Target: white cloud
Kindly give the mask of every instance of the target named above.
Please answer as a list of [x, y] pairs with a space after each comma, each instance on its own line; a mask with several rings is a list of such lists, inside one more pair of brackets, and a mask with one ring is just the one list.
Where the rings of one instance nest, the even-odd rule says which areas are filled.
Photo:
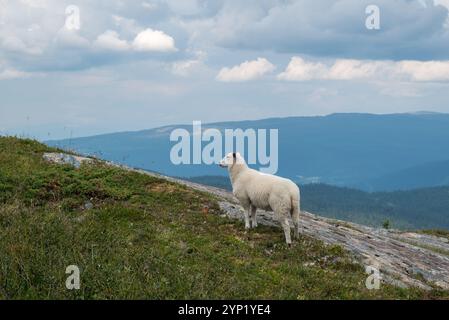
[[295, 81], [302, 81], [322, 78], [327, 72], [327, 68], [324, 64], [320, 63], [307, 62], [300, 57], [293, 57], [290, 62], [285, 71], [278, 75], [278, 79], [282, 80]]
[[20, 0], [20, 2], [30, 7], [35, 8], [44, 8], [48, 5], [46, 0]]
[[335, 63], [329, 70], [325, 76], [326, 78], [334, 80], [344, 80], [363, 79], [367, 79], [372, 78], [376, 76], [381, 72], [387, 68], [390, 63], [382, 61], [367, 61], [347, 59], [338, 59]]
[[402, 73], [409, 75], [413, 81], [449, 81], [449, 61], [402, 61], [397, 64], [399, 74]]
[[[449, 9], [449, 0], [434, 0], [435, 5], [440, 5], [444, 6]], [[424, 0], [420, 0], [422, 1]]]
[[185, 76], [187, 76], [192, 69], [193, 69], [201, 63], [201, 61], [193, 59], [192, 60], [188, 60], [178, 61], [172, 64], [172, 73], [176, 75]]
[[170, 9], [175, 13], [181, 15], [192, 15], [197, 14], [201, 11], [201, 7], [197, 0], [181, 0], [183, 1], [175, 0], [166, 0], [167, 3]]
[[197, 51], [194, 53], [196, 57], [193, 59], [183, 60], [174, 62], [171, 69], [173, 74], [181, 76], [187, 76], [192, 72], [200, 67], [204, 67], [204, 60], [205, 60], [207, 56], [206, 52], [202, 51]]
[[0, 60], [0, 81], [3, 80], [18, 79], [25, 78], [29, 78], [35, 76], [42, 76], [45, 74], [37, 72], [33, 72], [33, 73], [20, 70], [10, 65], [5, 61], [4, 60]]
[[216, 78], [217, 80], [225, 82], [235, 82], [252, 80], [260, 78], [267, 73], [272, 72], [276, 67], [265, 58], [256, 58], [258, 60], [246, 61], [239, 65], [231, 68], [222, 68]]
[[[132, 51], [153, 51], [166, 52], [176, 50], [173, 38], [158, 30], [145, 30], [150, 20], [154, 25], [162, 25], [169, 30], [176, 30], [186, 38], [181, 29], [176, 27], [177, 22], [168, 21], [171, 12], [168, 7], [159, 0], [144, 0], [132, 1], [126, 4], [122, 1], [110, 1], [102, 2], [81, 0], [76, 3], [80, 10], [81, 28], [76, 30], [67, 27], [67, 21], [73, 14], [66, 12], [67, 3], [63, 1], [49, 0], [26, 0], [10, 1], [0, 0], [0, 58], [6, 61], [10, 67], [20, 70], [31, 72], [45, 72], [62, 71], [75, 72], [95, 66], [113, 66], [118, 60], [137, 61], [144, 59], [161, 61], [166, 58], [161, 55], [146, 56], [132, 53]], [[187, 58], [182, 52], [178, 56]], [[152, 32], [148, 38], [148, 31]]]
[[31, 74], [26, 72], [20, 71], [15, 69], [7, 68], [8, 69], [0, 70], [0, 80], [5, 80], [21, 78], [25, 78], [31, 76]]
[[[375, 37], [363, 27], [365, 18], [364, 11], [366, 6], [371, 3], [367, 0], [337, 0], [333, 1], [323, 0], [314, 1], [312, 5], [308, 0], [297, 0], [293, 1], [261, 1], [234, 1], [229, 1], [211, 21], [212, 26], [206, 26], [203, 30], [205, 35], [211, 34], [215, 43], [225, 48], [259, 50], [270, 50], [281, 53], [307, 54], [313, 56], [358, 59], [411, 59], [415, 60], [428, 59], [449, 59], [447, 52], [449, 34], [443, 25], [448, 16], [448, 8], [433, 5], [431, 0], [425, 0], [427, 7], [421, 6], [417, 0], [400, 0], [396, 1], [382, 0], [375, 3], [382, 8], [381, 15], [386, 14], [389, 18], [381, 21], [381, 36]], [[448, 4], [448, 0], [439, 0], [438, 3]]]
[[123, 40], [119, 39], [119, 36], [117, 32], [110, 30], [108, 30], [102, 34], [98, 36], [94, 43], [95, 46], [102, 49], [117, 51], [123, 51], [129, 49], [129, 45], [126, 40]]
[[6, 50], [18, 53], [21, 53], [34, 55], [38, 55], [42, 53], [43, 49], [39, 47], [35, 46], [30, 46], [24, 43], [20, 38], [10, 35], [11, 36], [6, 36], [1, 42], [1, 47]]
[[142, 7], [148, 10], [155, 10], [158, 6], [157, 4], [149, 2], [145, 2], [145, 1], [141, 3]]
[[137, 34], [142, 29], [139, 26], [137, 21], [133, 19], [124, 17], [119, 15], [112, 15], [112, 19], [115, 25], [115, 26], [121, 30], [121, 34]]
[[62, 45], [62, 47], [77, 48], [86, 48], [86, 49], [90, 46], [90, 42], [76, 31], [74, 30], [69, 30], [65, 28], [61, 28], [58, 32], [55, 39], [57, 44]]
[[149, 28], [140, 32], [135, 38], [132, 44], [134, 49], [138, 51], [149, 51], [166, 52], [177, 51], [174, 39], [170, 36], [164, 33], [163, 31], [155, 30]]
[[376, 80], [425, 81], [449, 81], [449, 61], [391, 61], [385, 60], [379, 61], [344, 59], [338, 59], [331, 66], [318, 62], [309, 62], [300, 57], [293, 57], [287, 67], [286, 70], [278, 75], [278, 80], [295, 81], [320, 80]]

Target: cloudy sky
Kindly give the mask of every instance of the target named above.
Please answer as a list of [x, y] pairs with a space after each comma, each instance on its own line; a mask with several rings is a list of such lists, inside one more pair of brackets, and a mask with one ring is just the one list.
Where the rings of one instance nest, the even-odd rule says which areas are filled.
[[[75, 137], [116, 131], [144, 129], [167, 124], [188, 123], [196, 119], [204, 122], [304, 115], [319, 115], [337, 112], [360, 112], [383, 113], [412, 112], [421, 110], [449, 112], [449, 0], [209, 0], [79, 0], [0, 0], [0, 134], [22, 134], [42, 139]], [[379, 25], [374, 27], [377, 13], [372, 4], [379, 9]]]

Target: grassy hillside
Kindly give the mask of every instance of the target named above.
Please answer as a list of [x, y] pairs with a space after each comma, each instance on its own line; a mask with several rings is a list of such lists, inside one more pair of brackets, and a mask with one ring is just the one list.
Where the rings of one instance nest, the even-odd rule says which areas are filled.
[[[278, 229], [262, 227], [245, 235], [242, 224], [220, 217], [215, 199], [186, 187], [151, 177], [99, 164], [82, 165], [79, 169], [45, 163], [42, 159], [43, 152], [52, 150], [34, 141], [0, 137], [0, 299], [38, 298], [49, 299], [89, 299], [148, 298], [152, 299], [199, 298], [220, 298], [329, 299], [372, 298], [435, 298], [448, 297], [448, 293], [437, 291], [425, 292], [415, 289], [403, 289], [382, 285], [380, 290], [367, 290], [364, 284], [366, 277], [361, 266], [353, 262], [339, 246], [326, 246], [314, 239], [303, 237], [290, 250], [285, 247], [282, 234]], [[73, 263], [81, 268], [81, 290], [70, 291], [65, 288], [65, 268]], [[207, 214], [203, 208], [210, 208]]]
[[[355, 189], [319, 184], [301, 185], [302, 209], [327, 217], [349, 221], [377, 227], [381, 227], [386, 220], [390, 221], [390, 225], [395, 228], [404, 229], [449, 229], [449, 187], [433, 187], [404, 191], [382, 192], [375, 192], [371, 193]], [[229, 178], [220, 176], [202, 176], [189, 178], [192, 181], [231, 190]]]

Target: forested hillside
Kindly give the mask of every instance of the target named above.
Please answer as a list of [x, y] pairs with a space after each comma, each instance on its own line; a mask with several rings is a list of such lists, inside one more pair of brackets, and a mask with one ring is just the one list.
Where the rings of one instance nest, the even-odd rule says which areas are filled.
[[[404, 229], [449, 229], [449, 187], [437, 187], [417, 189], [407, 191], [381, 192], [371, 193], [355, 189], [332, 186], [324, 184], [307, 184], [301, 186], [302, 210], [308, 211], [331, 218], [346, 220], [373, 226], [382, 226], [387, 223], [390, 227]], [[231, 190], [230, 178], [218, 176], [203, 176], [188, 178], [192, 181]]]

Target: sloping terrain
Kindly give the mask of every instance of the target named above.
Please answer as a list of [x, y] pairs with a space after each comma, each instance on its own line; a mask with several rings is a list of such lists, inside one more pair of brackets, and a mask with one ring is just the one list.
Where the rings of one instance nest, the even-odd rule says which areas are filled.
[[[449, 290], [449, 231], [431, 232], [402, 232], [398, 230], [391, 230], [368, 227], [359, 224], [322, 217], [308, 212], [302, 211], [301, 217], [302, 221], [301, 229], [303, 234], [315, 238], [332, 245], [340, 245], [350, 252], [366, 266], [371, 266], [381, 271], [385, 281], [401, 286], [416, 286], [426, 289], [436, 286]], [[165, 177], [166, 179], [186, 185], [195, 189], [211, 193], [218, 196], [220, 207], [230, 218], [243, 220], [243, 210], [231, 192], [221, 189], [176, 179]], [[271, 212], [258, 210], [258, 220], [261, 224], [278, 228], [278, 224]]]
[[[350, 239], [353, 235], [347, 230], [330, 228], [331, 222], [308, 214], [304, 215], [304, 233], [291, 249], [285, 247], [282, 234], [267, 214], [261, 213], [259, 217], [265, 224], [246, 234], [241, 223], [228, 217], [237, 217], [240, 210], [226, 191], [165, 178], [157, 175], [119, 167], [95, 160], [73, 157], [33, 141], [0, 137], [0, 299], [32, 298], [55, 299], [113, 299], [145, 298], [150, 299], [205, 298], [331, 299], [395, 299], [448, 298], [449, 293], [417, 277], [429, 290], [416, 287], [404, 288], [385, 283], [377, 290], [368, 290], [365, 285], [367, 274], [354, 255], [342, 248], [343, 241], [326, 244], [324, 234], [336, 232], [332, 239], [337, 239], [337, 230]], [[81, 268], [81, 289], [72, 291], [65, 289], [66, 267], [74, 264]], [[441, 255], [431, 255], [432, 250], [422, 248], [424, 256], [445, 263]], [[314, 218], [320, 224], [313, 224]]]
[[[428, 290], [435, 286], [445, 289], [449, 289], [449, 231], [421, 232], [401, 232], [397, 230], [390, 230], [374, 228], [348, 222], [325, 218], [302, 211], [302, 233], [331, 245], [341, 245], [350, 252], [364, 265], [374, 267], [382, 273], [384, 281], [401, 287], [414, 286]], [[157, 174], [120, 166], [124, 169], [160, 178], [192, 188], [216, 196], [219, 206], [226, 216], [232, 219], [243, 220], [243, 210], [231, 192], [222, 189], [164, 176]], [[262, 225], [273, 227], [279, 227], [272, 213], [259, 210], [258, 219]], [[60, 154], [49, 154], [50, 160], [57, 163], [64, 162], [64, 156]], [[84, 161], [91, 161], [87, 157]], [[117, 166], [111, 162], [110, 165]]]

